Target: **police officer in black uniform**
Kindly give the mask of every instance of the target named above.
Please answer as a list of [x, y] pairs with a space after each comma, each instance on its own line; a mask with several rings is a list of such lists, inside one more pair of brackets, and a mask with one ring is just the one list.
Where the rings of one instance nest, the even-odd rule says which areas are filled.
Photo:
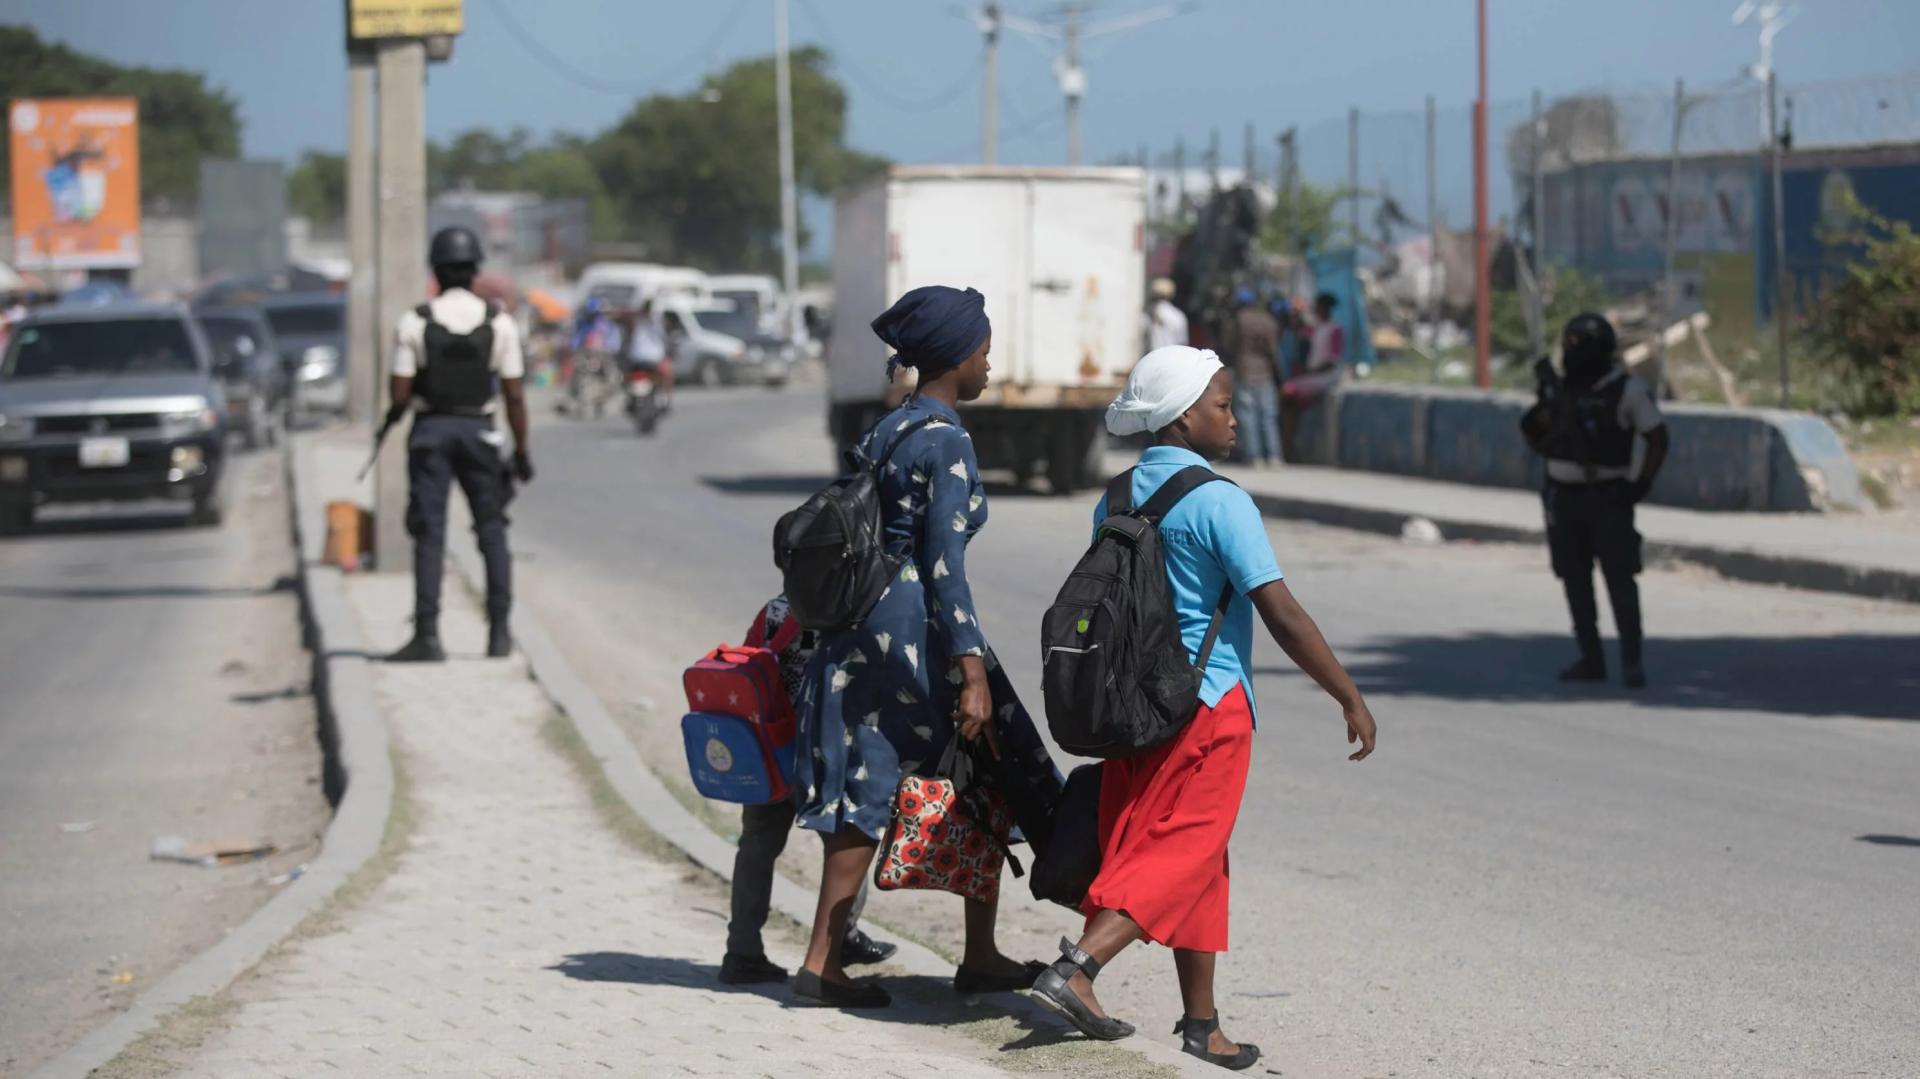
[[[1644, 688], [1641, 612], [1636, 577], [1641, 569], [1641, 538], [1635, 527], [1635, 506], [1646, 497], [1667, 455], [1669, 434], [1650, 388], [1618, 363], [1616, 334], [1610, 323], [1598, 314], [1582, 314], [1568, 321], [1562, 335], [1564, 378], [1556, 374], [1547, 358], [1537, 364], [1540, 399], [1524, 418], [1521, 426], [1530, 446], [1547, 458], [1543, 503], [1553, 571], [1563, 581], [1581, 657], [1558, 676], [1565, 682], [1605, 681], [1606, 665], [1599, 635], [1593, 564], [1599, 561], [1620, 637], [1623, 684], [1629, 688]], [[1636, 441], [1646, 441], [1636, 468]]]
[[[507, 621], [512, 597], [505, 508], [514, 478], [523, 483], [533, 479], [523, 385], [525, 371], [518, 327], [511, 316], [471, 291], [483, 254], [480, 239], [469, 229], [456, 226], [440, 230], [431, 240], [429, 260], [441, 290], [438, 296], [400, 319], [391, 369], [389, 422], [419, 405], [408, 439], [409, 497], [406, 522], [415, 543], [415, 622], [412, 640], [387, 658], [391, 662], [435, 662], [446, 658], [438, 634], [449, 492], [456, 481], [467, 499], [487, 574], [488, 656], [504, 657], [512, 650]], [[515, 447], [510, 464], [502, 459], [502, 439], [492, 420], [496, 394], [503, 400]]]

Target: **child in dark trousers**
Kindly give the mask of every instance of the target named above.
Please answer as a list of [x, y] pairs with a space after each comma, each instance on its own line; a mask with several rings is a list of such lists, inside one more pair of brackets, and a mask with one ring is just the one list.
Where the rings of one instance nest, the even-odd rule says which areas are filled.
[[[786, 981], [789, 973], [766, 958], [761, 932], [769, 915], [775, 864], [794, 828], [797, 810], [791, 799], [742, 807], [741, 830], [733, 876], [727, 947], [719, 978], [728, 985]], [[883, 962], [897, 951], [894, 944], [874, 941], [857, 927], [868, 889], [864, 882], [854, 901], [839, 956], [843, 966]], [[797, 691], [815, 644], [816, 634], [803, 630], [777, 654], [784, 690], [790, 697]], [[776, 641], [784, 624], [792, 617], [783, 594], [764, 606], [747, 640]]]

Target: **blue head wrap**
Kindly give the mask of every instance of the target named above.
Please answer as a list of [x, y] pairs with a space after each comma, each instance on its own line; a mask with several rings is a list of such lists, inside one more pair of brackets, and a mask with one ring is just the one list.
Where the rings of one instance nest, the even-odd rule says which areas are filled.
[[984, 309], [984, 295], [971, 288], [960, 290], [945, 286], [926, 286], [909, 291], [870, 324], [873, 332], [896, 353], [888, 362], [889, 381], [899, 366], [916, 368], [923, 380], [935, 377], [967, 360], [986, 338], [992, 327]]

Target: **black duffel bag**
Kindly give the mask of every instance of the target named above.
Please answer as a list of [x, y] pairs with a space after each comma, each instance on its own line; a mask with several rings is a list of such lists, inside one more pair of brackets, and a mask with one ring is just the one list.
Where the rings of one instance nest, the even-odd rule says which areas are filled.
[[877, 477], [894, 451], [916, 431], [934, 420], [931, 416], [907, 426], [877, 460], [867, 463], [849, 455], [849, 471], [780, 519], [774, 533], [774, 561], [783, 574], [783, 588], [793, 614], [807, 631], [847, 630], [862, 624], [905, 559], [887, 557]]
[[1057, 903], [1078, 911], [1101, 867], [1103, 854], [1099, 834], [1099, 816], [1102, 764], [1093, 763], [1077, 766], [1068, 777], [1044, 838], [1033, 837], [1035, 863], [1028, 879], [1033, 897]]

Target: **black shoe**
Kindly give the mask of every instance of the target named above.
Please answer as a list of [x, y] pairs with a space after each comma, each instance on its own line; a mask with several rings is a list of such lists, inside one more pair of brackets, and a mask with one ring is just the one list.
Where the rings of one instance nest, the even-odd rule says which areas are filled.
[[385, 662], [397, 663], [444, 662], [446, 656], [436, 633], [431, 631], [423, 632], [416, 631], [411, 640], [401, 648], [385, 657]]
[[1560, 672], [1557, 678], [1563, 682], [1600, 682], [1606, 680], [1606, 667], [1603, 660], [1583, 658]]
[[1029, 961], [1019, 973], [1007, 975], [992, 975], [972, 971], [963, 966], [957, 968], [953, 981], [955, 991], [964, 994], [1003, 992], [1031, 989], [1040, 975], [1048, 969], [1048, 965], [1040, 961]]
[[844, 1009], [875, 1009], [891, 1006], [891, 996], [883, 987], [869, 983], [839, 984], [825, 981], [820, 975], [802, 968], [794, 975], [791, 985], [792, 994], [797, 999]]
[[764, 955], [746, 955], [729, 952], [723, 958], [718, 977], [722, 983], [734, 985], [769, 983], [785, 983], [788, 978], [788, 971], [774, 964]]
[[1135, 1027], [1120, 1020], [1096, 1015], [1074, 992], [1068, 982], [1075, 973], [1084, 973], [1090, 981], [1095, 979], [1102, 965], [1064, 938], [1060, 942], [1062, 958], [1041, 972], [1032, 985], [1031, 998], [1062, 1017], [1089, 1038], [1113, 1042], [1135, 1034]]
[[875, 941], [863, 931], [855, 929], [842, 942], [839, 952], [839, 960], [842, 966], [868, 965], [880, 963], [892, 957], [898, 949], [895, 943]]
[[1208, 1050], [1209, 1036], [1220, 1028], [1217, 1014], [1205, 1020], [1182, 1017], [1172, 1032], [1182, 1036], [1184, 1053], [1236, 1072], [1249, 1068], [1261, 1057], [1258, 1047], [1249, 1043], [1240, 1043], [1235, 1054], [1216, 1054]]
[[1643, 668], [1638, 662], [1623, 664], [1622, 682], [1624, 687], [1630, 689], [1644, 689], [1647, 685], [1647, 679]]
[[512, 641], [507, 622], [504, 619], [490, 623], [487, 653], [488, 658], [503, 658], [511, 655]]

